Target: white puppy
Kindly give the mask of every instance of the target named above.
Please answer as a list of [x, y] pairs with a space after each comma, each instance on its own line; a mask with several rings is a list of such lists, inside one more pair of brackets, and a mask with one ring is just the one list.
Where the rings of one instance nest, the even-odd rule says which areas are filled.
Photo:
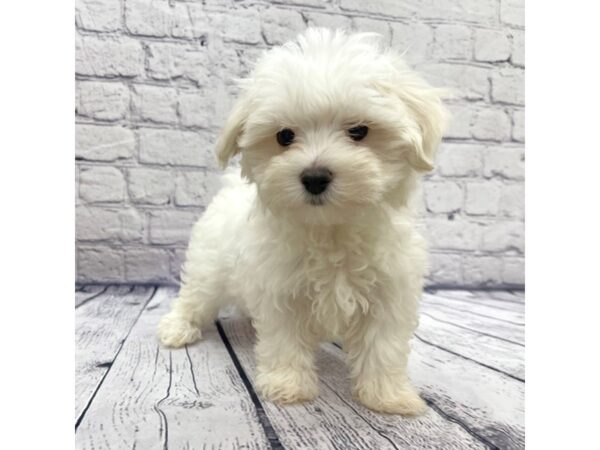
[[418, 307], [426, 265], [425, 242], [415, 230], [409, 204], [422, 172], [433, 169], [434, 154], [440, 141], [446, 114], [439, 93], [409, 69], [400, 57], [380, 47], [378, 35], [337, 32], [311, 28], [293, 42], [266, 52], [244, 84], [242, 94], [227, 121], [216, 149], [222, 167], [240, 152], [242, 173], [226, 175], [225, 184], [194, 227], [182, 275], [182, 287], [172, 310], [161, 320], [157, 334], [163, 345], [177, 347], [197, 341], [202, 326], [213, 321], [222, 305], [234, 302], [252, 318], [257, 334], [256, 354], [258, 369], [256, 387], [265, 398], [282, 403], [310, 400], [318, 394], [318, 386], [313, 354], [320, 341], [340, 339], [350, 364], [354, 396], [367, 407], [387, 413], [420, 414], [426, 406], [411, 384], [406, 372], [410, 338], [418, 323]]

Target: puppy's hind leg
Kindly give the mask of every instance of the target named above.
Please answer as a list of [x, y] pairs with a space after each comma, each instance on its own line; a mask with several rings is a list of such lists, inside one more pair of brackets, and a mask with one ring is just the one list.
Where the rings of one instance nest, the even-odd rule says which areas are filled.
[[184, 283], [180, 290], [178, 298], [174, 301], [171, 311], [161, 318], [158, 327], [158, 339], [164, 346], [176, 348], [192, 343], [201, 338], [201, 328], [215, 320], [219, 310], [219, 302], [221, 295], [221, 290], [213, 283]]

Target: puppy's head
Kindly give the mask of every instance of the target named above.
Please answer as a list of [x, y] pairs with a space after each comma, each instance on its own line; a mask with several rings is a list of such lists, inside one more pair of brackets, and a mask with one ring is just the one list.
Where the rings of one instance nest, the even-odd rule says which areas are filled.
[[400, 57], [381, 48], [377, 34], [348, 35], [340, 31], [333, 32], [325, 29], [309, 29], [295, 41], [268, 51], [258, 63], [249, 79], [243, 81], [243, 91], [225, 126], [217, 146], [218, 159], [224, 168], [231, 157], [241, 152], [242, 174], [256, 185], [261, 202], [276, 215], [284, 215], [303, 222], [327, 224], [348, 222], [374, 207], [385, 205], [398, 206], [405, 205], [418, 173], [433, 169], [434, 155], [441, 138], [446, 115], [440, 99], [440, 90], [434, 89], [408, 68]]

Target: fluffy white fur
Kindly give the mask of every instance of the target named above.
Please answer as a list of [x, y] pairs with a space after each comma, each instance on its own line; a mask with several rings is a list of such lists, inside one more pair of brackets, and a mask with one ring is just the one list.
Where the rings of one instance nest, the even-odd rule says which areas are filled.
[[[375, 411], [413, 415], [421, 413], [427, 408], [406, 375], [410, 339], [418, 323], [417, 312], [426, 265], [425, 242], [415, 230], [409, 204], [422, 172], [433, 169], [434, 154], [441, 138], [445, 116], [439, 93], [408, 68], [399, 56], [380, 47], [378, 35], [337, 32], [311, 28], [294, 41], [265, 53], [249, 79], [243, 80], [242, 93], [223, 130], [216, 152], [223, 167], [240, 152], [243, 181], [238, 172], [225, 175], [225, 184], [194, 227], [182, 275], [182, 287], [171, 312], [162, 318], [157, 335], [165, 346], [179, 347], [199, 339], [202, 325], [212, 322], [222, 305], [233, 302], [251, 317], [257, 333], [256, 355], [258, 368], [256, 387], [265, 398], [282, 403], [310, 400], [319, 392], [313, 354], [319, 342], [339, 338], [347, 354], [355, 398]], [[300, 180], [302, 170], [315, 166], [329, 168], [334, 178], [318, 204], [313, 203]], [[297, 139], [288, 147], [279, 146], [275, 134], [285, 127], [294, 130]], [[347, 130], [358, 125], [369, 126], [368, 136], [358, 143], [349, 138]]]

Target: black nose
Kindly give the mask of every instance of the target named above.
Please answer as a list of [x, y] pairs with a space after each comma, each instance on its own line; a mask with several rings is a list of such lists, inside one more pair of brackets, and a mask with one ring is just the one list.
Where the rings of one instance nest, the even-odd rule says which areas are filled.
[[331, 181], [333, 177], [331, 171], [325, 168], [316, 167], [318, 168], [312, 168], [306, 169], [300, 174], [301, 181], [304, 186], [306, 190], [312, 194], [317, 195], [325, 191], [328, 185]]

